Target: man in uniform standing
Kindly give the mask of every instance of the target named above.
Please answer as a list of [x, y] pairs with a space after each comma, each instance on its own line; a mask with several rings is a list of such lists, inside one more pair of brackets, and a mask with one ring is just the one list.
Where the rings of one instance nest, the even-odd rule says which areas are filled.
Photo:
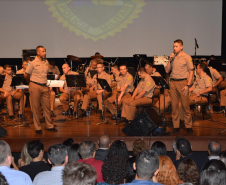
[[[105, 79], [108, 83], [110, 86], [111, 84], [111, 76], [104, 71], [104, 64], [102, 63], [98, 63], [97, 66], [97, 74], [95, 74], [93, 78], [94, 78], [94, 82], [92, 87], [91, 87], [91, 91], [84, 95], [82, 107], [82, 112], [81, 117], [85, 117], [86, 115], [86, 111], [89, 104], [89, 100], [96, 98], [97, 98], [99, 106], [99, 111], [102, 111], [102, 91], [103, 93], [104, 100], [108, 95], [109, 93], [107, 91], [103, 90], [99, 83], [97, 83], [97, 78], [101, 79]], [[102, 115], [100, 118], [102, 119]], [[93, 89], [95, 90], [92, 91], [92, 89]]]
[[42, 132], [39, 117], [39, 112], [40, 104], [41, 102], [44, 111], [45, 119], [47, 126], [47, 130], [55, 132], [57, 132], [57, 129], [55, 129], [53, 124], [52, 124], [50, 108], [50, 97], [49, 90], [47, 86], [47, 76], [49, 67], [49, 63], [48, 62], [45, 58], [46, 58], [46, 51], [44, 47], [42, 46], [37, 46], [36, 51], [37, 55], [30, 65], [26, 68], [25, 78], [29, 84], [29, 89], [31, 98], [31, 102], [33, 110], [33, 116], [34, 126], [37, 134], [42, 134]]
[[193, 133], [192, 126], [192, 122], [190, 108], [189, 101], [188, 90], [192, 85], [192, 80], [194, 72], [194, 68], [192, 59], [190, 55], [186, 54], [183, 50], [183, 41], [179, 39], [174, 41], [174, 46], [173, 44], [174, 51], [170, 56], [170, 60], [167, 65], [165, 69], [168, 74], [172, 69], [172, 71], [170, 75], [170, 90], [172, 109], [172, 116], [174, 127], [173, 133], [177, 133], [181, 130], [180, 129], [179, 102], [180, 99], [184, 113], [185, 118], [184, 116], [185, 127], [187, 128], [187, 132], [189, 133]]
[[123, 101], [122, 113], [122, 117], [126, 118], [125, 122], [128, 123], [134, 119], [134, 116], [136, 112], [136, 106], [145, 105], [151, 105], [152, 101], [152, 97], [154, 92], [155, 86], [155, 82], [145, 70], [144, 68], [140, 68], [138, 72], [139, 78], [141, 78], [141, 79], [131, 98], [128, 98]]
[[[112, 114], [113, 115], [112, 118], [114, 120], [116, 119], [118, 115], [116, 115], [116, 106], [112, 103], [116, 102], [116, 95], [118, 92], [118, 106], [120, 106], [122, 103], [124, 99], [131, 98], [131, 95], [134, 89], [133, 82], [133, 76], [129, 73], [126, 65], [121, 65], [120, 68], [120, 75], [118, 78], [117, 88], [115, 93], [112, 93], [112, 96], [108, 98], [105, 102], [105, 105], [109, 110]], [[117, 106], [118, 110], [120, 110], [119, 107], [118, 107]]]
[[79, 75], [79, 73], [70, 70], [70, 69], [69, 65], [66, 63], [62, 65], [62, 69], [64, 74], [59, 79], [64, 81], [64, 87], [60, 87], [60, 92], [62, 92], [61, 97], [60, 95], [59, 99], [63, 106], [63, 110], [67, 113], [65, 114], [73, 114], [69, 112], [69, 103], [68, 101], [69, 97], [69, 93], [71, 98], [72, 97], [74, 100], [74, 111], [73, 115], [76, 115], [76, 113], [75, 111], [77, 107], [79, 101], [81, 100], [82, 96], [82, 92], [77, 88], [69, 88], [67, 87], [66, 76], [64, 75]]

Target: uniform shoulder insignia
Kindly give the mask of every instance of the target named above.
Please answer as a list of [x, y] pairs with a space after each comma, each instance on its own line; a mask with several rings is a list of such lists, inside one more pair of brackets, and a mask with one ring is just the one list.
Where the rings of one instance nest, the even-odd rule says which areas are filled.
[[131, 77], [130, 76], [126, 79], [131, 80]]
[[211, 80], [212, 79], [208, 78], [208, 81], [211, 82]]
[[191, 63], [193, 63], [192, 57], [190, 60]]
[[30, 66], [30, 63], [29, 63], [26, 65]]
[[111, 79], [111, 76], [109, 76], [109, 79]]
[[146, 84], [146, 86], [150, 86], [150, 82], [148, 81]]

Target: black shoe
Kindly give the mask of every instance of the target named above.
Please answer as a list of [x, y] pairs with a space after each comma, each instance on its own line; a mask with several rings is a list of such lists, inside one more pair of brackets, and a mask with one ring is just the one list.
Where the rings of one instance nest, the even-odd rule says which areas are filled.
[[191, 134], [192, 132], [193, 134], [193, 129], [191, 128], [187, 128], [187, 132]]
[[180, 128], [174, 128], [173, 131], [173, 133], [176, 133], [180, 132]]
[[51, 113], [51, 117], [56, 117], [56, 116], [52, 110]]
[[18, 114], [19, 119], [20, 118], [24, 118], [24, 120], [27, 120], [27, 117], [22, 115], [23, 114]]
[[86, 117], [87, 115], [86, 116], [86, 111], [84, 110], [82, 110], [82, 112], [80, 116], [78, 117]]
[[39, 134], [43, 134], [42, 130], [36, 130], [36, 133]]
[[113, 120], [119, 119], [118, 120], [120, 119], [120, 116], [115, 117], [117, 116], [115, 115], [114, 115], [110, 118]]
[[14, 115], [10, 116], [9, 115], [9, 119], [13, 120], [14, 119], [15, 119]]
[[59, 131], [57, 129], [53, 127], [54, 128], [47, 128], [46, 130], [54, 132], [55, 132]]
[[102, 113], [101, 112], [99, 119], [103, 119]]

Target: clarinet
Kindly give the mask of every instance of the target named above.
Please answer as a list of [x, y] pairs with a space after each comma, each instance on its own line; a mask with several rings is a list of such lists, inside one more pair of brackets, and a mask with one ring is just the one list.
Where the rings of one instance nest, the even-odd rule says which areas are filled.
[[116, 126], [118, 123], [118, 92], [116, 95]]

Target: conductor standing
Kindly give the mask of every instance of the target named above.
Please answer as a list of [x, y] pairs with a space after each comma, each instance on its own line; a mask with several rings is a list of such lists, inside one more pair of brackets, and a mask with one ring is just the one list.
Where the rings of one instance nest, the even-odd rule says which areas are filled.
[[57, 129], [55, 129], [53, 124], [52, 124], [50, 108], [50, 97], [49, 90], [47, 84], [47, 76], [49, 68], [49, 63], [46, 59], [46, 49], [42, 46], [37, 46], [36, 51], [37, 56], [35, 58], [31, 64], [26, 68], [25, 77], [26, 80], [29, 84], [29, 90], [31, 98], [31, 102], [33, 110], [33, 116], [34, 126], [37, 134], [42, 134], [42, 132], [40, 122], [39, 114], [40, 102], [44, 111], [45, 119], [47, 126], [46, 130], [57, 132]]
[[192, 81], [194, 72], [194, 68], [192, 59], [190, 55], [186, 54], [183, 50], [183, 41], [179, 39], [174, 41], [174, 45], [173, 46], [174, 52], [170, 54], [170, 59], [165, 69], [168, 74], [172, 69], [172, 71], [170, 75], [170, 90], [172, 109], [172, 116], [174, 128], [173, 133], [177, 133], [181, 130], [180, 129], [179, 103], [181, 99], [181, 102], [184, 114], [184, 123], [188, 133], [193, 133], [192, 126], [192, 122], [190, 109], [189, 98], [189, 89], [192, 85]]

